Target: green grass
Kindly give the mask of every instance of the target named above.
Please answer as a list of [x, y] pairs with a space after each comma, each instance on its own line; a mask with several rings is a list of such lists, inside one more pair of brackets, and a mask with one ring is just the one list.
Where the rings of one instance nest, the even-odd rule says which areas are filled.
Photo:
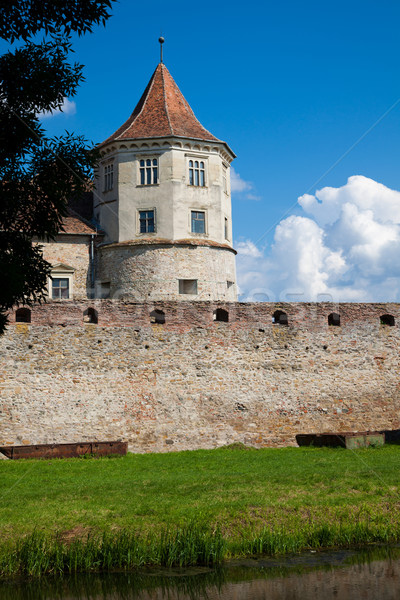
[[171, 565], [214, 564], [227, 557], [296, 552], [303, 549], [383, 542], [400, 541], [400, 447], [386, 446], [380, 448], [361, 450], [298, 448], [247, 450], [235, 448], [162, 454], [130, 455], [117, 458], [0, 462], [0, 570], [3, 574], [20, 571], [31, 573], [99, 569], [129, 568], [143, 564]]

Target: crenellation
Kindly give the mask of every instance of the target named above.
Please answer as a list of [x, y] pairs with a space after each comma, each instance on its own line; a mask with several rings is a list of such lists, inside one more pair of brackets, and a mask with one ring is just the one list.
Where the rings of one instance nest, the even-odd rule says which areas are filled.
[[[194, 327], [227, 327], [236, 329], [253, 327], [255, 335], [261, 336], [269, 330], [278, 342], [286, 343], [302, 331], [317, 332], [325, 336], [326, 345], [341, 336], [343, 331], [350, 332], [355, 329], [358, 335], [360, 326], [368, 328], [368, 335], [374, 333], [377, 339], [383, 338], [388, 346], [396, 339], [400, 315], [400, 305], [393, 303], [344, 303], [332, 305], [325, 303], [247, 303], [215, 301], [188, 301], [184, 302], [166, 301], [132, 302], [128, 300], [96, 299], [49, 301], [43, 304], [38, 304], [31, 308], [32, 324], [59, 325], [81, 325], [83, 321], [83, 313], [92, 306], [98, 313], [98, 324], [105, 326], [137, 326], [146, 327], [151, 325], [149, 316], [151, 311], [157, 308], [164, 311], [166, 316], [165, 327], [187, 332]], [[275, 310], [283, 310], [288, 316], [288, 325], [283, 325], [271, 322]], [[340, 315], [342, 324], [338, 327], [333, 327], [328, 324], [328, 317], [334, 308]], [[228, 323], [214, 321], [214, 312], [218, 309], [225, 310], [229, 316]], [[395, 327], [380, 324], [382, 314], [392, 314], [395, 321]], [[11, 322], [15, 321], [16, 308], [10, 314]]]
[[[333, 306], [328, 304], [278, 303], [254, 304], [202, 302], [135, 303], [109, 300], [90, 301], [53, 302], [32, 308], [32, 323], [11, 323], [0, 342], [0, 441], [7, 444], [76, 441], [88, 439], [125, 439], [133, 451], [168, 451], [218, 446], [237, 441], [257, 446], [292, 445], [299, 432], [391, 429], [400, 427], [400, 395], [399, 391], [400, 343], [399, 328], [400, 304], [342, 304], [336, 308], [343, 317], [340, 328], [327, 326], [327, 318]], [[285, 310], [289, 317], [287, 326], [272, 323], [272, 315], [277, 308]], [[229, 322], [213, 322], [213, 312], [217, 306], [229, 311]], [[82, 315], [90, 305], [98, 312], [98, 325], [85, 322]], [[395, 327], [378, 324], [382, 310], [396, 317]], [[165, 312], [165, 325], [151, 323], [150, 313], [155, 309]]]

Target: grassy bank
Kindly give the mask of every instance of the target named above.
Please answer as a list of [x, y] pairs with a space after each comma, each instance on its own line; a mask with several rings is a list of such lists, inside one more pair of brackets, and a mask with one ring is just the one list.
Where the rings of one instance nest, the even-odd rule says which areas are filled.
[[299, 551], [303, 549], [371, 543], [400, 541], [400, 447], [386, 446], [382, 448], [362, 450], [295, 448], [254, 450], [230, 449], [162, 454], [134, 455], [112, 459], [81, 459], [38, 461], [0, 461], [0, 571], [3, 575], [19, 572], [38, 573], [52, 571], [128, 568], [149, 564], [166, 565], [216, 564], [225, 558], [263, 553], [272, 554]]

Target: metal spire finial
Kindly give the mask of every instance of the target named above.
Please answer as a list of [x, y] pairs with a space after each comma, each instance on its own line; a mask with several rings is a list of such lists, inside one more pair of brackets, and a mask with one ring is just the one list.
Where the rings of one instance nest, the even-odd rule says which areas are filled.
[[162, 46], [165, 40], [164, 41], [164, 37], [160, 36], [158, 42], [159, 40], [160, 46], [160, 62], [163, 63], [163, 46]]

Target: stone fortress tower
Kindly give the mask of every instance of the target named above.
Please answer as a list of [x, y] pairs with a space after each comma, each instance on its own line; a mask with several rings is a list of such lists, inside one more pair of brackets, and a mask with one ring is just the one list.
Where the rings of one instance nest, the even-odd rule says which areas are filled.
[[97, 247], [96, 296], [118, 298], [133, 301], [188, 300], [215, 301], [236, 301], [235, 251], [232, 246], [232, 227], [230, 181], [230, 163], [236, 156], [226, 143], [216, 138], [200, 124], [163, 62], [162, 57], [135, 109], [127, 121], [112, 135], [100, 145], [101, 158], [94, 197], [94, 217], [106, 235]]

